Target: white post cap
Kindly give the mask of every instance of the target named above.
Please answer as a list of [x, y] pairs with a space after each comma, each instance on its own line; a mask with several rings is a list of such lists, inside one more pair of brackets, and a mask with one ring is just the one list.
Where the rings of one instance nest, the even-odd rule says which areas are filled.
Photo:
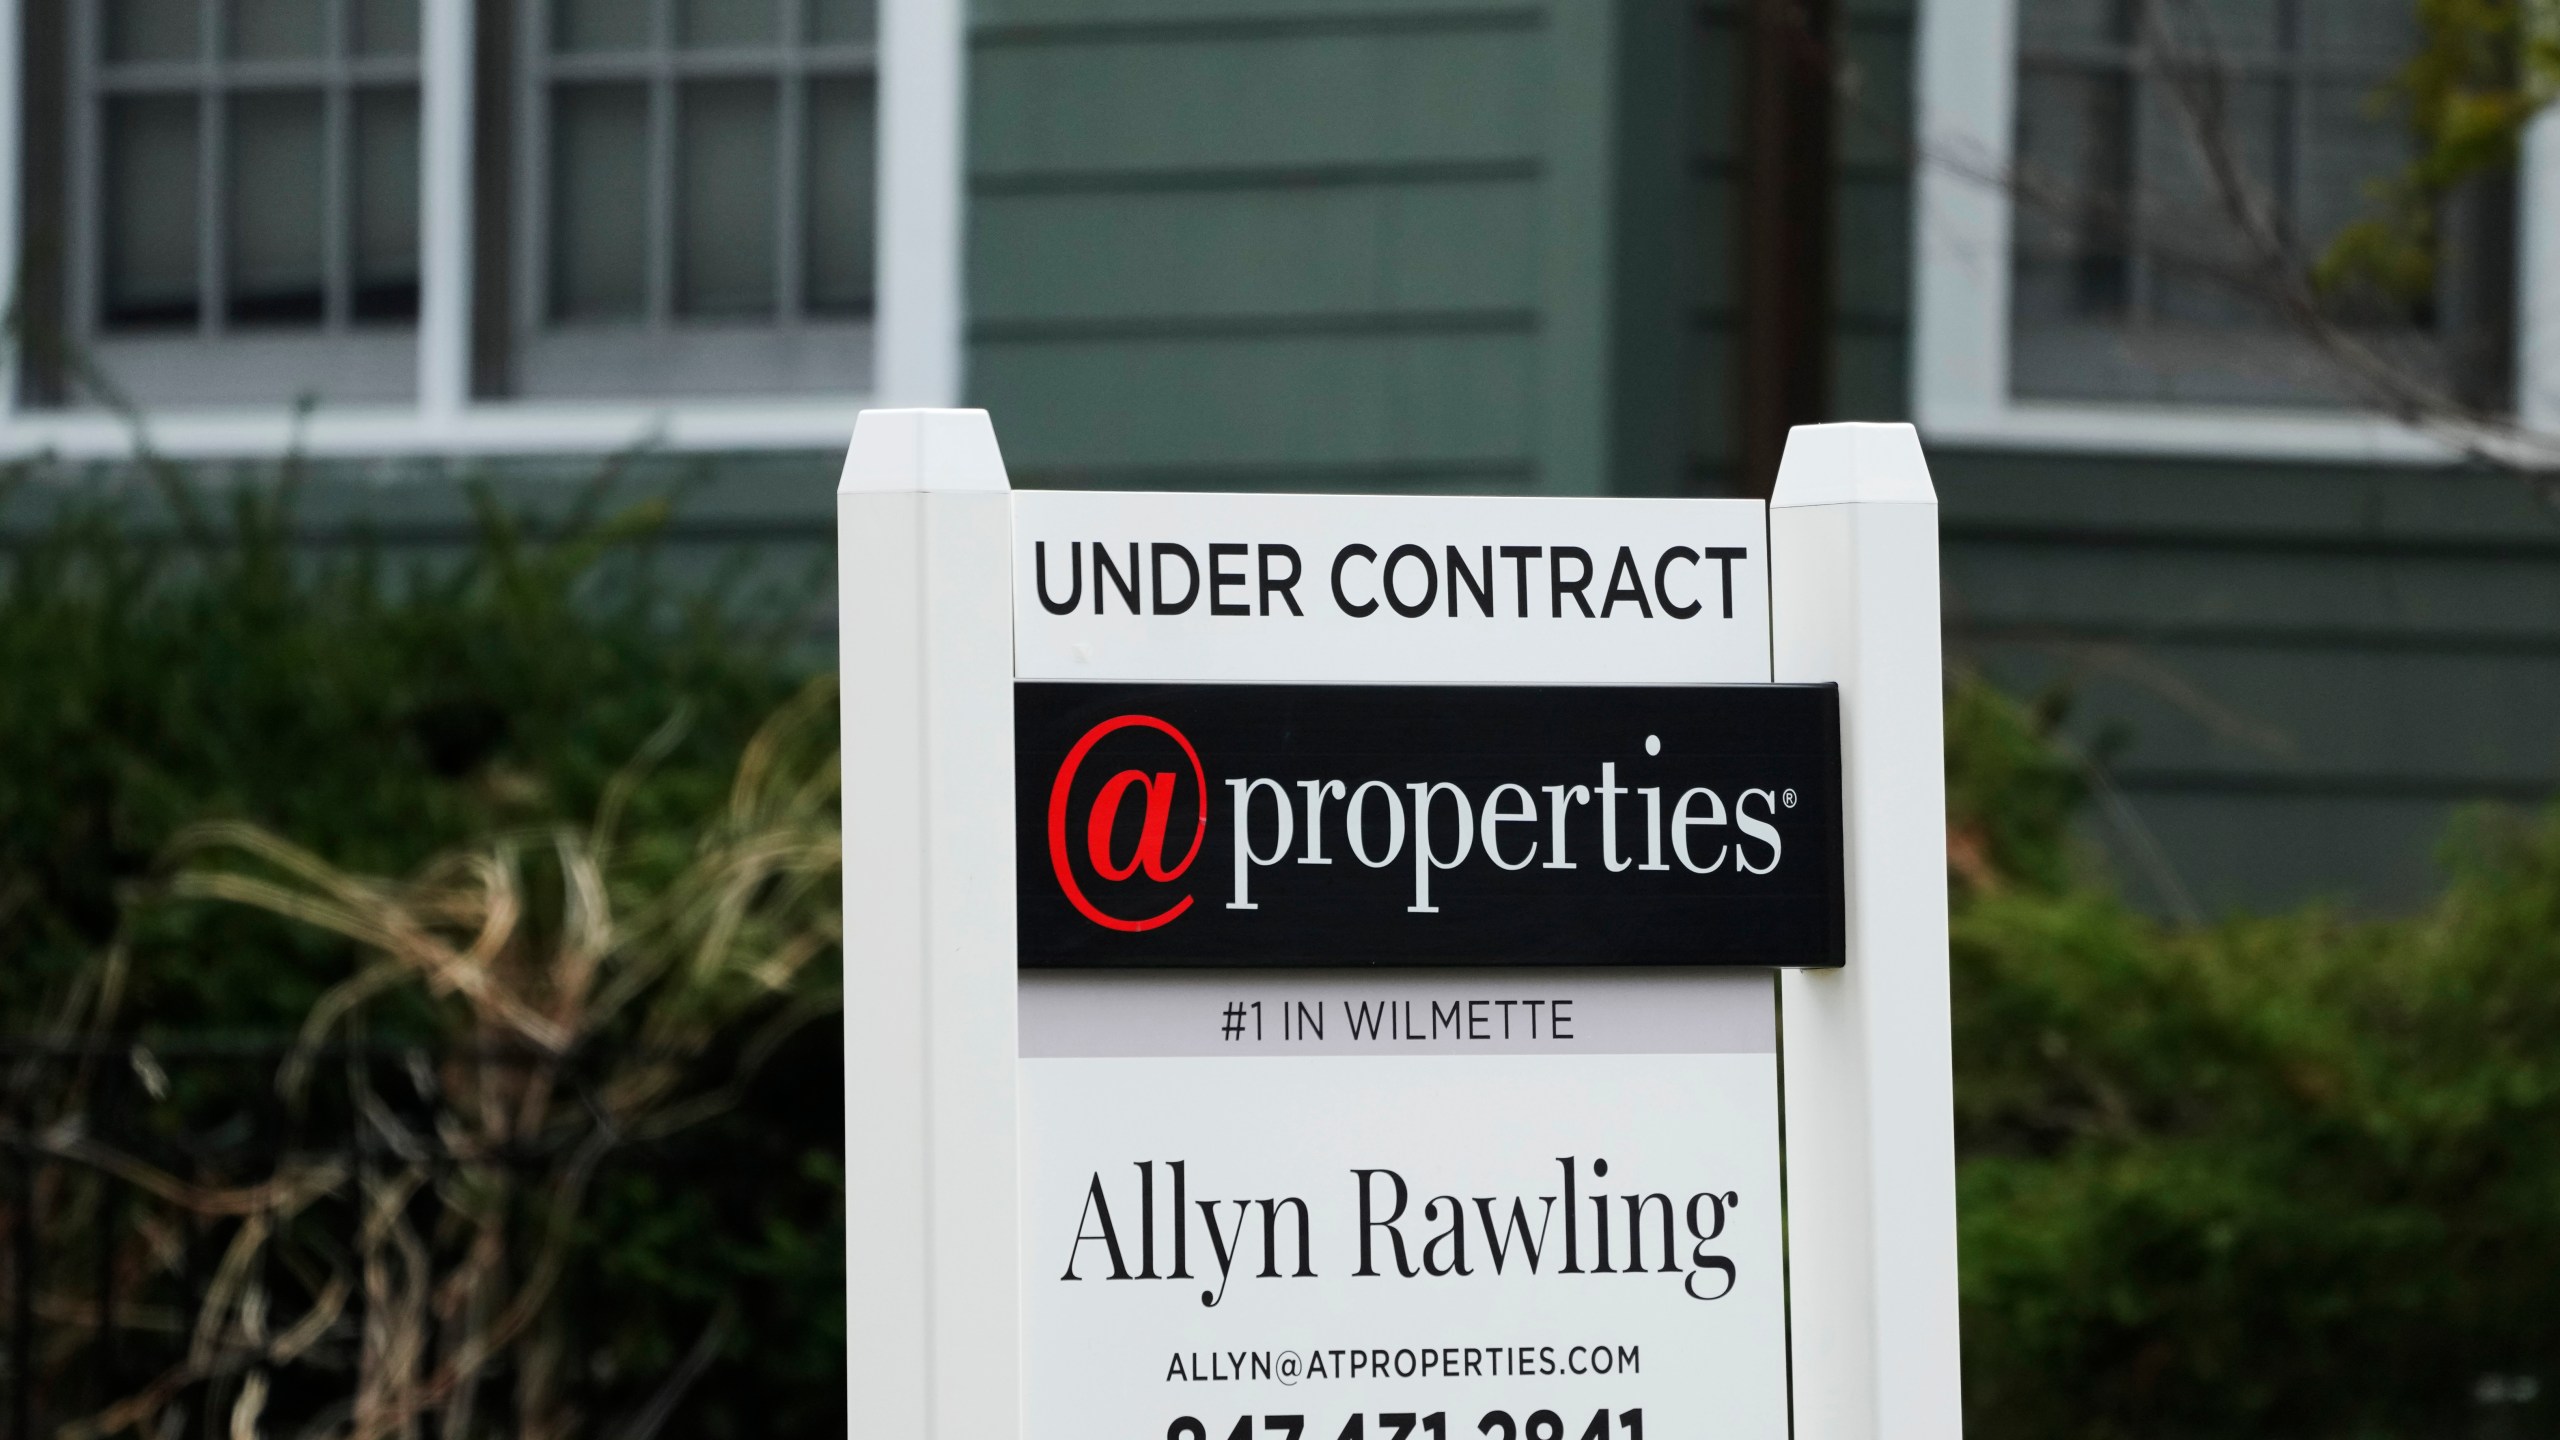
[[838, 494], [859, 493], [1009, 491], [1009, 482], [988, 415], [981, 409], [919, 409], [865, 409], [859, 414], [839, 481]]
[[1859, 503], [1936, 504], [1936, 497], [1914, 426], [1907, 423], [1848, 422], [1798, 426], [1790, 430], [1770, 502], [1773, 509]]

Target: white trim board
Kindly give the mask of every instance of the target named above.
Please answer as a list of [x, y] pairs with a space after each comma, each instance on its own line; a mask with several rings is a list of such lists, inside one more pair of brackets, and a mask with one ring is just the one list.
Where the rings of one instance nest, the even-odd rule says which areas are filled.
[[[2052, 451], [2388, 464], [2444, 463], [2462, 458], [2458, 447], [2375, 413], [2164, 404], [2022, 402], [2009, 393], [2011, 199], [1998, 179], [2011, 164], [2015, 127], [2018, 0], [1926, 0], [1921, 9], [1916, 67], [1918, 146], [1912, 261], [1915, 270], [1910, 396], [1922, 434], [1941, 444]], [[2560, 118], [2546, 113], [2527, 140], [2520, 197], [2518, 384], [2520, 416], [2535, 429], [2560, 431], [2560, 128]]]
[[1933, 443], [1990, 448], [2106, 452], [2185, 457], [2421, 464], [2452, 462], [2461, 458], [2458, 448], [2394, 421], [2352, 414], [2130, 404], [2065, 404], [2010, 400], [1979, 406], [1924, 406], [1920, 427]]
[[344, 408], [313, 412], [300, 420], [275, 409], [162, 411], [145, 416], [140, 432], [120, 417], [90, 411], [56, 415], [20, 412], [0, 424], [0, 458], [52, 454], [68, 459], [119, 459], [144, 450], [180, 459], [277, 458], [290, 453], [319, 457], [479, 456], [504, 454], [609, 453], [636, 448], [672, 451], [839, 450], [866, 398], [651, 404], [481, 403], [442, 416], [407, 406]]
[[420, 175], [420, 309], [417, 328], [417, 406], [422, 416], [449, 423], [469, 406], [473, 251], [472, 116], [476, 100], [473, 65], [452, 63], [453, 56], [471, 57], [477, 44], [473, 5], [429, 4], [421, 12]]

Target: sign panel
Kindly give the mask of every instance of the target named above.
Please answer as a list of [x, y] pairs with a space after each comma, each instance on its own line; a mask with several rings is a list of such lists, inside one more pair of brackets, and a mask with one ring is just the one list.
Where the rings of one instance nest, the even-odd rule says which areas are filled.
[[1018, 683], [1016, 690], [1017, 917], [1023, 966], [1594, 964], [1832, 966], [1843, 957], [1837, 692], [1834, 686], [1350, 686]]
[[1538, 1440], [1713, 1435], [1782, 1438], [1787, 1426], [1772, 981], [1766, 974], [1512, 970], [1391, 977], [1359, 973], [1025, 974], [1020, 1002], [1025, 1433], [1037, 1440], [1468, 1437]]
[[1764, 681], [1770, 678], [1766, 508], [1754, 501], [1027, 492], [1015, 495], [1015, 673], [1024, 679], [1375, 681], [1391, 683]]
[[1839, 966], [1845, 949], [1838, 690], [1771, 684], [1765, 509], [1746, 502], [1045, 493], [1014, 497], [1014, 798], [1025, 1433], [1041, 1438], [1606, 1440], [1702, 1433], [1783, 1440], [1787, 1419], [1773, 966]]
[[1955, 1440], [1959, 1431], [1935, 499], [1910, 427], [1839, 425], [1796, 430], [1769, 501], [1013, 493], [982, 411], [865, 411], [838, 500], [845, 776], [847, 1145], [866, 1165], [848, 1196], [848, 1382], [882, 1434], [1058, 1440], [1640, 1440], [1645, 1435]]

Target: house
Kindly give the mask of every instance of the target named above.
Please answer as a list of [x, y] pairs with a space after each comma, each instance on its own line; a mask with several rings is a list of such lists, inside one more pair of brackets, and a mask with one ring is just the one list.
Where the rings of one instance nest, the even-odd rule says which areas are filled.
[[[2539, 802], [2560, 777], [2560, 523], [2535, 487], [2371, 411], [2294, 331], [2193, 281], [2222, 231], [2124, 196], [2192, 194], [2159, 57], [2111, 0], [1095, 0], [457, 0], [0, 0], [0, 64], [20, 81], [0, 120], [0, 243], [16, 260], [0, 452], [109, 458], [136, 441], [207, 467], [301, 447], [331, 480], [323, 500], [422, 537], [450, 531], [458, 472], [479, 466], [533, 494], [628, 446], [701, 464], [687, 543], [825, 553], [835, 453], [864, 403], [984, 404], [1021, 485], [1727, 495], [1765, 485], [1787, 422], [1911, 417], [1929, 442], [1944, 509], [1949, 657], [2022, 690], [2069, 689], [2075, 737], [2104, 779], [2096, 825], [2136, 894], [2171, 914], [2326, 897], [2386, 909], [2421, 896], [2447, 815], [2474, 801]], [[2289, 235], [2345, 224], [2401, 141], [2370, 99], [2407, 55], [2408, 0], [2209, 0], [2234, 146]], [[2537, 138], [2514, 185], [2481, 185], [2449, 226], [2434, 292], [2378, 324], [2396, 353], [2478, 402], [2560, 426], [2560, 151]]]

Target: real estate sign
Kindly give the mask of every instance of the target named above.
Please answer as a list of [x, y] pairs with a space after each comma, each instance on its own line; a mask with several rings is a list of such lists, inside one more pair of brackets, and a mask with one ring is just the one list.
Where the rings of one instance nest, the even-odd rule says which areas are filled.
[[[1938, 872], [1934, 615], [1934, 536], [1916, 449], [1872, 433], [1794, 468], [1805, 517], [1753, 501], [1012, 493], [977, 412], [866, 412], [848, 460], [843, 502], [852, 1398], [863, 1429], [934, 1436], [1616, 1440], [1620, 1437], [1953, 1434], [1952, 1224], [1944, 1064], [1944, 919]], [[1925, 655], [1861, 648], [1921, 636]]]

